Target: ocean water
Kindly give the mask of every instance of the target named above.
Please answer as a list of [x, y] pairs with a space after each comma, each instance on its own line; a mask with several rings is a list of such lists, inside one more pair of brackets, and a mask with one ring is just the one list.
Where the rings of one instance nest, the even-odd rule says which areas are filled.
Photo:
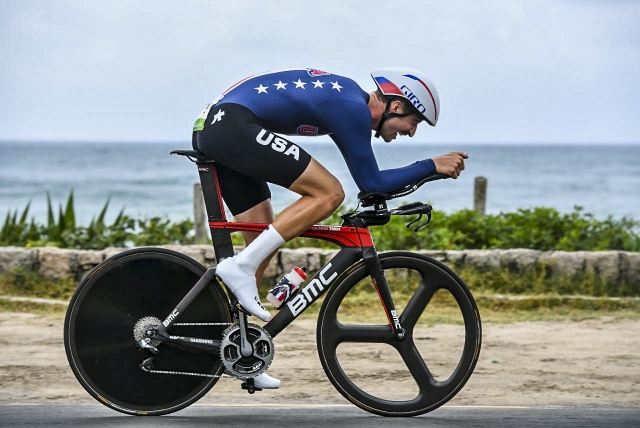
[[[404, 166], [417, 160], [460, 150], [470, 153], [465, 170], [459, 179], [433, 182], [397, 202], [428, 201], [438, 211], [450, 212], [473, 206], [474, 177], [481, 176], [488, 178], [487, 213], [496, 213], [541, 206], [557, 208], [560, 212], [570, 212], [577, 204], [600, 219], [608, 216], [640, 219], [640, 145], [522, 145], [403, 143], [384, 144], [375, 142], [374, 149], [379, 164], [382, 169]], [[130, 215], [137, 217], [163, 216], [175, 220], [182, 220], [193, 215], [193, 184], [198, 181], [197, 169], [186, 158], [168, 155], [172, 149], [190, 149], [190, 143], [68, 143], [0, 142], [0, 215], [4, 217], [9, 210], [21, 212], [31, 200], [30, 216], [41, 222], [46, 222], [46, 193], [50, 194], [55, 209], [65, 201], [73, 188], [77, 220], [84, 225], [97, 215], [109, 198], [110, 202], [107, 219], [112, 220], [122, 208]], [[347, 207], [354, 208], [358, 191], [337, 148], [330, 142], [304, 142], [300, 144], [340, 180], [345, 190]], [[274, 210], [278, 212], [299, 197], [287, 190], [272, 185]]]

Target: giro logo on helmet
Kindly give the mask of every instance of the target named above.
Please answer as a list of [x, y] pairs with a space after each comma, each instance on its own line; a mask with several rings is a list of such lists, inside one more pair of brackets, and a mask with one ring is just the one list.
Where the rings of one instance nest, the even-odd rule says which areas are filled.
[[414, 106], [421, 114], [425, 113], [426, 109], [415, 94], [405, 85], [404, 84], [401, 88], [402, 91], [409, 101], [411, 101]]

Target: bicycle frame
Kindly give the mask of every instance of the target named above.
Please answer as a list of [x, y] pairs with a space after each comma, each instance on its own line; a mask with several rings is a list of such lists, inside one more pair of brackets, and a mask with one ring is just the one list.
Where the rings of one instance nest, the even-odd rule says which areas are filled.
[[[350, 271], [350, 267], [362, 260], [368, 269], [385, 311], [394, 336], [398, 340], [402, 340], [405, 334], [396, 311], [369, 229], [365, 227], [314, 225], [300, 236], [319, 239], [339, 245], [342, 249], [314, 275], [301, 290], [294, 295], [264, 327], [273, 338], [283, 330], [322, 296], [343, 273]], [[238, 231], [261, 232], [267, 228], [268, 224], [239, 223], [227, 221], [214, 162], [203, 162], [196, 162], [199, 172], [212, 240], [217, 262], [234, 255], [230, 233]], [[177, 336], [168, 336], [166, 332], [176, 319], [211, 282], [218, 281], [215, 275], [215, 268], [209, 268], [203, 276], [169, 314], [158, 328], [158, 332], [167, 341], [200, 348], [213, 350], [220, 345], [218, 341]], [[227, 289], [232, 305], [237, 302], [234, 295]]]

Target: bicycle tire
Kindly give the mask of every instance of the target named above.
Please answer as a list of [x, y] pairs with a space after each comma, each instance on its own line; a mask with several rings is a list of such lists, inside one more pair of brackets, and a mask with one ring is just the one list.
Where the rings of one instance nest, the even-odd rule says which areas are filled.
[[[162, 248], [141, 248], [123, 252], [106, 260], [94, 268], [80, 283], [69, 304], [64, 323], [64, 340], [67, 357], [74, 374], [86, 391], [102, 404], [123, 413], [137, 415], [160, 415], [177, 411], [195, 402], [214, 386], [218, 378], [147, 373], [138, 366], [147, 356], [138, 351], [133, 336], [134, 325], [140, 318], [153, 315], [162, 321], [206, 271], [201, 264], [181, 253]], [[224, 368], [219, 358], [191, 348], [161, 344], [157, 345], [160, 352], [153, 363], [155, 369], [220, 375]], [[211, 283], [180, 316], [178, 322], [231, 323], [231, 317], [227, 297], [217, 284]], [[216, 339], [220, 338], [225, 326], [172, 326], [170, 332], [176, 335]]]
[[[391, 269], [415, 271], [419, 276], [419, 285], [399, 318], [406, 331], [406, 337], [400, 341], [394, 340], [390, 325], [346, 325], [338, 320], [341, 305], [345, 305], [350, 292], [359, 284], [367, 282], [368, 271], [362, 260], [351, 267], [328, 292], [319, 315], [317, 330], [317, 344], [319, 357], [326, 374], [336, 389], [349, 401], [366, 411], [383, 416], [415, 416], [435, 410], [451, 399], [460, 391], [471, 375], [478, 359], [481, 343], [481, 323], [477, 306], [469, 289], [459, 277], [445, 265], [429, 257], [409, 252], [391, 252], [380, 254], [380, 261], [386, 275]], [[433, 296], [439, 290], [444, 290], [452, 295], [460, 311], [464, 324], [464, 343], [461, 347], [461, 357], [450, 375], [445, 381], [437, 381], [418, 350], [413, 336], [415, 324], [422, 313], [428, 306]], [[350, 342], [358, 343], [357, 348], [373, 344], [391, 345], [390, 352], [400, 354], [398, 360], [404, 363], [418, 390], [417, 395], [412, 398], [399, 400], [383, 398], [374, 395], [360, 386], [362, 374], [355, 374], [353, 380], [347, 373], [345, 358], [341, 362], [337, 352], [339, 345]], [[355, 363], [366, 372], [367, 365], [360, 359]], [[373, 382], [381, 383], [382, 376], [378, 376]], [[376, 390], [384, 387], [385, 383]]]

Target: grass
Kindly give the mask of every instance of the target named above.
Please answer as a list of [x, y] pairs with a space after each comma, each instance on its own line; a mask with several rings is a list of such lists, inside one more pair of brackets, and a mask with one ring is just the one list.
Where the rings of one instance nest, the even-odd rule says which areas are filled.
[[48, 304], [24, 301], [11, 301], [6, 299], [0, 298], [0, 312], [7, 312], [30, 313], [41, 315], [51, 318], [58, 319], [63, 319], [66, 313], [67, 308], [65, 305], [55, 304]]
[[[475, 297], [483, 322], [504, 323], [531, 321], [578, 321], [588, 319], [620, 320], [625, 319], [640, 320], [640, 301], [637, 289], [625, 284], [606, 284], [591, 274], [569, 280], [548, 278], [543, 270], [515, 273], [505, 269], [484, 273], [468, 268], [460, 268], [459, 272]], [[43, 280], [37, 273], [16, 270], [0, 274], [0, 295], [44, 298], [69, 301], [78, 283], [70, 277], [54, 281]], [[341, 322], [363, 322], [381, 324], [386, 323], [378, 295], [368, 279], [356, 285], [344, 300], [338, 317]], [[439, 290], [433, 297], [418, 323], [428, 325], [448, 323], [462, 324], [462, 319], [454, 297], [445, 290]], [[414, 273], [397, 269], [386, 272], [396, 307], [400, 313], [419, 284], [419, 277]], [[63, 316], [67, 308], [62, 305], [0, 299], [0, 311], [21, 312], [30, 312], [58, 317]], [[324, 296], [302, 315], [302, 319], [317, 319]], [[613, 294], [622, 295], [621, 299], [609, 297]], [[261, 287], [261, 292], [266, 293], [266, 287]]]
[[46, 298], [46, 299], [69, 300], [73, 294], [78, 284], [74, 278], [68, 277], [58, 280], [46, 280], [36, 273], [18, 269], [0, 274], [0, 295]]
[[527, 295], [575, 295], [601, 297], [640, 297], [640, 282], [633, 284], [621, 281], [606, 281], [592, 272], [586, 272], [570, 277], [552, 277], [549, 268], [542, 263], [534, 267], [520, 271], [514, 271], [507, 268], [497, 268], [487, 271], [483, 271], [467, 266], [459, 266], [454, 269], [472, 291], [473, 293]]
[[[624, 285], [607, 284], [591, 274], [568, 280], [556, 280], [548, 277], [541, 271], [522, 274], [499, 270], [488, 275], [473, 269], [460, 269], [461, 275], [472, 291], [483, 322], [502, 323], [533, 321], [578, 321], [588, 319], [605, 319], [616, 320], [627, 319], [640, 320], [640, 298], [631, 297], [611, 298], [603, 290], [624, 290], [623, 294], [634, 294], [629, 291], [634, 289]], [[353, 288], [342, 302], [338, 319], [342, 322], [366, 322], [384, 325], [387, 321], [376, 291], [370, 281], [362, 281]], [[440, 323], [462, 324], [463, 320], [454, 297], [448, 291], [440, 289], [436, 292], [418, 323], [431, 326]], [[396, 307], [400, 314], [420, 282], [418, 275], [405, 271], [387, 270], [386, 275]], [[307, 319], [316, 319], [322, 305], [320, 300], [301, 316]], [[559, 294], [564, 291], [567, 295]]]

